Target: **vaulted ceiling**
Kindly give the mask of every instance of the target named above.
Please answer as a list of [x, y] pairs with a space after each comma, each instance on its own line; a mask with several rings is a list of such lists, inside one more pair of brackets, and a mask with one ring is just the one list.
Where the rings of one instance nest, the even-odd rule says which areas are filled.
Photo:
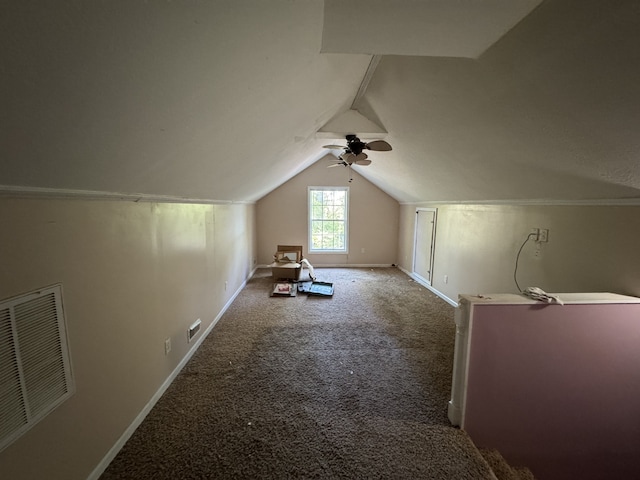
[[636, 0], [423, 0], [267, 0], [64, 2], [11, 0], [0, 15], [0, 192], [56, 192], [136, 196], [171, 200], [251, 202], [257, 200], [316, 161], [330, 163], [326, 143], [344, 143], [344, 133], [366, 134], [359, 123], [349, 124], [351, 112], [363, 116], [394, 147], [392, 152], [367, 152], [373, 164], [355, 169], [400, 202], [638, 199], [640, 195], [640, 6]]

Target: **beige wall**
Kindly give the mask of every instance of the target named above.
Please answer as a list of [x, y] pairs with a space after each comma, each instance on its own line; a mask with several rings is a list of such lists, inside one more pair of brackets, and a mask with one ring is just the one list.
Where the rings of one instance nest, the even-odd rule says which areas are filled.
[[[0, 298], [6, 298], [51, 284], [62, 282], [76, 393], [24, 436], [0, 454], [0, 479], [86, 479], [195, 344], [187, 344], [187, 327], [199, 317], [202, 321], [202, 333], [206, 330], [250, 274], [256, 253], [254, 205], [204, 205], [37, 199], [0, 199], [0, 250], [2, 257], [0, 272]], [[163, 342], [171, 337], [172, 351], [165, 356]]]
[[[397, 262], [399, 207], [398, 202], [354, 171], [352, 175], [353, 181], [349, 183], [348, 170], [343, 167], [327, 168], [331, 163], [336, 161], [334, 156], [326, 156], [257, 202], [258, 263], [264, 265], [272, 262], [274, 253], [278, 244], [303, 245], [304, 256], [315, 266], [335, 264], [343, 265], [389, 265]], [[330, 254], [308, 254], [308, 209], [307, 190], [308, 186], [349, 186], [350, 190], [349, 199], [350, 203], [349, 214], [349, 253], [340, 255]]]
[[[532, 228], [549, 228], [549, 243], [541, 244], [538, 252], [535, 243], [529, 241], [523, 249], [518, 266], [518, 280], [520, 287], [537, 286], [549, 292], [607, 291], [640, 296], [640, 250], [637, 245], [640, 234], [640, 206], [508, 206], [486, 205], [439, 205], [438, 210], [433, 281], [432, 286], [451, 300], [457, 301], [458, 294], [517, 292], [513, 277], [516, 253]], [[401, 205], [399, 262], [403, 269], [412, 272], [415, 205]], [[444, 275], [448, 275], [448, 283], [444, 283]]]

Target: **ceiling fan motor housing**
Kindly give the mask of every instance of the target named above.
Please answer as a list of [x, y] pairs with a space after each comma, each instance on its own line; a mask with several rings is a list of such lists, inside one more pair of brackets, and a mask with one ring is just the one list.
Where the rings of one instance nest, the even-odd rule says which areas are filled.
[[357, 136], [353, 134], [348, 134], [350, 135], [346, 135], [347, 144], [347, 148], [350, 153], [357, 155], [361, 153], [366, 146], [366, 144], [360, 141], [360, 140]]

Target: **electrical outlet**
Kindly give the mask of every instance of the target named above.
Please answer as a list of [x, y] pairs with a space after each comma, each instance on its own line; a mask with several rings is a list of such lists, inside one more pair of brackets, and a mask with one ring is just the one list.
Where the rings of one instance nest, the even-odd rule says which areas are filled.
[[168, 355], [171, 350], [171, 338], [167, 338], [165, 341], [165, 355]]
[[538, 241], [541, 242], [548, 242], [548, 236], [549, 230], [547, 229], [540, 229], [539, 232]]
[[539, 236], [540, 230], [537, 228], [532, 228], [530, 234], [530, 238], [534, 241], [536, 242], [539, 241]]

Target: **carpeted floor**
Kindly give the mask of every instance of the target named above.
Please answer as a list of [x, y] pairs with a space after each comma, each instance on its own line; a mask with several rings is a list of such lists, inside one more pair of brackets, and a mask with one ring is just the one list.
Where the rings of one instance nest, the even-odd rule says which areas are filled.
[[100, 478], [105, 479], [342, 478], [346, 479], [407, 478], [472, 480], [491, 479], [491, 471], [464, 432], [450, 426], [446, 414], [449, 399], [455, 330], [452, 307], [395, 268], [362, 269], [317, 269], [317, 279], [335, 283], [335, 295], [331, 298], [309, 297], [303, 293], [291, 298], [269, 298], [272, 281], [269, 270], [261, 270], [252, 278], [142, 424]]

